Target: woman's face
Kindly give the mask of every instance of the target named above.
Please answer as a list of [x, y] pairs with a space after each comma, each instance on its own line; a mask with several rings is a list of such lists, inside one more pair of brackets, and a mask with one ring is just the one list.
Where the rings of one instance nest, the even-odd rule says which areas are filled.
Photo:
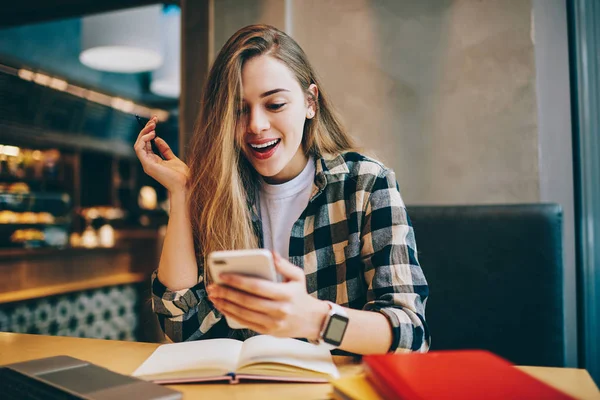
[[[292, 73], [285, 64], [270, 56], [258, 56], [247, 61], [242, 70], [243, 107], [240, 113], [241, 122], [242, 145], [244, 154], [255, 169], [269, 183], [281, 183], [291, 180], [301, 172], [306, 165], [307, 159], [301, 146], [305, 120], [314, 116], [314, 109], [308, 102], [305, 94]], [[317, 89], [314, 84], [309, 88], [316, 97]]]

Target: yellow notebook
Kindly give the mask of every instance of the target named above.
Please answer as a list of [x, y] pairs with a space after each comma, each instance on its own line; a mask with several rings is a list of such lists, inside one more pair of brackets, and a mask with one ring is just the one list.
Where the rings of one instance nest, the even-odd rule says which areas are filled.
[[325, 348], [295, 339], [274, 337], [266, 335], [258, 335], [243, 342], [232, 339], [212, 339], [160, 345], [154, 352], [132, 375], [139, 378], [161, 384], [174, 383], [215, 381], [237, 383], [241, 380], [261, 380], [320, 383], [338, 378], [339, 374], [329, 351]]
[[366, 377], [362, 374], [356, 375], [333, 380], [331, 383], [333, 387], [333, 398], [336, 400], [384, 400], [375, 390], [370, 384]]

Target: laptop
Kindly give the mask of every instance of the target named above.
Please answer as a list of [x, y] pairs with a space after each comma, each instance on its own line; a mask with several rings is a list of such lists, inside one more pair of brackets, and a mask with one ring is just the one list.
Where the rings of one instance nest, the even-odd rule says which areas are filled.
[[156, 384], [132, 377], [116, 373], [104, 368], [82, 360], [67, 356], [56, 356], [0, 366], [0, 394], [15, 398], [31, 398], [36, 397], [47, 398], [44, 394], [58, 394], [57, 398], [85, 399], [102, 400], [125, 399], [176, 400], [182, 398], [182, 393]]

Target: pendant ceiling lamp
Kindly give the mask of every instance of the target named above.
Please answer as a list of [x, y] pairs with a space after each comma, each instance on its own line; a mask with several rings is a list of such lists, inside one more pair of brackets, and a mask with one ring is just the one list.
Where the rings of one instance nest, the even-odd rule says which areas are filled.
[[82, 18], [81, 43], [82, 50], [79, 57], [80, 61], [85, 65], [94, 69], [111, 72], [135, 73], [153, 70], [161, 66], [163, 61], [160, 38], [159, 23], [162, 11], [162, 5], [148, 6], [101, 14]]
[[162, 66], [158, 69], [152, 72], [152, 78], [150, 86], [150, 90], [155, 94], [172, 98], [178, 98], [180, 94], [180, 69], [181, 39], [181, 22], [180, 8], [176, 6], [167, 6], [162, 14], [160, 26], [161, 36], [162, 52], [164, 59]]

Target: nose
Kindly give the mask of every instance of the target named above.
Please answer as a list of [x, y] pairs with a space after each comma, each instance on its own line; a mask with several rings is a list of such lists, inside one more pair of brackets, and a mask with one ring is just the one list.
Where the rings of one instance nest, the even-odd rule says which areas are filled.
[[269, 119], [265, 112], [259, 108], [250, 111], [248, 125], [249, 133], [259, 134], [266, 131], [270, 129], [270, 124]]

